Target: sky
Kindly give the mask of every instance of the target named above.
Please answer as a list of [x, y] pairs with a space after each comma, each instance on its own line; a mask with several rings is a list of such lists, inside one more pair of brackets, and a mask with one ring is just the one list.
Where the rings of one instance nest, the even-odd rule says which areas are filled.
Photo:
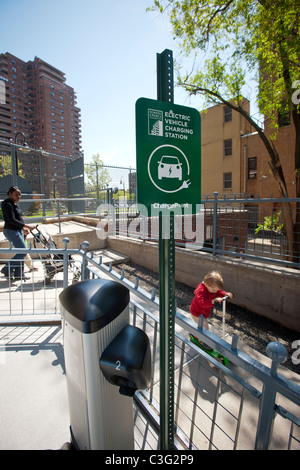
[[[32, 60], [37, 56], [65, 73], [67, 85], [73, 87], [77, 96], [77, 105], [81, 110], [82, 149], [84, 153], [85, 163], [91, 162], [92, 156], [98, 154], [105, 164], [136, 168], [135, 117], [135, 103], [141, 97], [157, 99], [156, 54], [168, 49], [172, 49], [174, 61], [181, 61], [179, 44], [173, 37], [168, 16], [157, 12], [146, 12], [147, 7], [153, 6], [154, 0], [0, 0], [0, 52], [9, 52], [25, 61]], [[175, 83], [174, 100], [176, 104], [194, 107], [201, 111], [204, 107], [203, 98], [191, 97]], [[184, 62], [188, 73], [192, 70], [193, 60]], [[255, 110], [255, 106], [251, 106], [251, 114]]]
[[[64, 72], [66, 76], [66, 83], [74, 89], [77, 95], [77, 106], [81, 109], [82, 145], [86, 163], [90, 162], [93, 154], [99, 154], [104, 163], [112, 165], [136, 167], [135, 132], [135, 102], [141, 97], [157, 99], [156, 80], [156, 54], [168, 49], [172, 49], [174, 60], [179, 55], [178, 43], [173, 40], [171, 30], [167, 16], [154, 12], [146, 12], [146, 8], [153, 5], [154, 0], [0, 0], [0, 52], [9, 52], [25, 61], [32, 60], [37, 56]], [[174, 103], [189, 106], [194, 106], [187, 93], [175, 87]]]

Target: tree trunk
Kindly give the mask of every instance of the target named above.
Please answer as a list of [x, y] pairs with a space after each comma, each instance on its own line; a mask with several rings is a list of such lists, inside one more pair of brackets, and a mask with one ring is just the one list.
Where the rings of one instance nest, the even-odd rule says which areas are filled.
[[[202, 87], [193, 86], [186, 83], [182, 83], [186, 90], [193, 94], [201, 93], [208, 94], [215, 97], [221, 102], [239, 113], [246, 118], [251, 125], [258, 133], [265, 146], [270, 158], [269, 164], [275, 179], [278, 185], [280, 193], [282, 198], [288, 198], [289, 196], [285, 178], [279, 155], [272, 141], [270, 141], [264, 132], [242, 107], [226, 100], [218, 93]], [[296, 214], [293, 218], [293, 206], [290, 202], [286, 202], [283, 214], [287, 236], [288, 246], [289, 260], [297, 263], [299, 262], [300, 242], [300, 204], [296, 203]], [[300, 114], [295, 105], [292, 112], [296, 132], [295, 155], [296, 189], [296, 197], [300, 199]]]

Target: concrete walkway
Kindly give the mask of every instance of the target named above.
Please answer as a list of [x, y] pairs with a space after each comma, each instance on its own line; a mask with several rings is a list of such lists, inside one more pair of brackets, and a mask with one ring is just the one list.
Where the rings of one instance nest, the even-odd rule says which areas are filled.
[[[62, 289], [63, 273], [58, 273], [49, 287], [45, 287], [43, 266], [39, 260], [34, 260], [34, 266], [38, 267], [38, 271], [26, 274], [30, 278], [26, 282], [16, 281], [9, 282], [0, 273], [0, 397], [0, 450], [22, 450], [31, 449], [35, 450], [58, 449], [66, 442], [70, 440], [69, 427], [69, 415], [62, 338], [58, 300], [58, 296]], [[61, 234], [58, 235], [58, 224], [45, 225], [46, 230], [55, 238], [59, 248], [64, 246], [57, 237], [75, 239], [74, 244], [78, 242], [77, 248], [82, 241], [95, 239], [95, 230], [83, 224], [66, 222], [61, 224]], [[102, 256], [102, 262], [115, 264], [128, 261], [128, 257], [104, 248], [93, 250], [96, 258]], [[4, 248], [10, 246], [0, 231], [0, 247]], [[41, 316], [49, 307], [51, 303], [51, 314]], [[49, 323], [36, 325], [32, 323], [37, 321]], [[0, 255], [0, 263], [6, 260]]]
[[[65, 442], [70, 440], [69, 429], [69, 415], [62, 338], [62, 332], [60, 324], [50, 324], [42, 325], [27, 324], [20, 325], [14, 324], [15, 317], [9, 316], [10, 325], [0, 326], [0, 378], [0, 450], [9, 449], [13, 450], [30, 449], [59, 449]], [[185, 377], [182, 387], [187, 396], [193, 397], [195, 393], [195, 387], [191, 378], [196, 376], [199, 365], [199, 355], [193, 350], [193, 356], [186, 362], [185, 369], [190, 371]], [[202, 374], [203, 379], [199, 386], [198, 395], [203, 401], [203, 409], [209, 413], [214, 404], [208, 398], [208, 392], [215, 387], [216, 378], [210, 372], [207, 376]], [[105, 249], [94, 252], [94, 256], [103, 256], [103, 261], [112, 262], [125, 262], [119, 254], [107, 252]], [[0, 302], [1, 306], [0, 317], [0, 323], [4, 321], [3, 311], [5, 310], [4, 293], [7, 289], [9, 283], [0, 277]], [[222, 393], [222, 399], [221, 404], [235, 409], [234, 393], [227, 388]], [[158, 309], [153, 304], [133, 291], [130, 297], [141, 303], [148, 309], [153, 312]], [[270, 366], [270, 360], [266, 357], [248, 349], [246, 352], [265, 365]], [[62, 272], [58, 276], [57, 285], [50, 288], [56, 300], [62, 288]], [[280, 372], [300, 385], [300, 377], [284, 368], [280, 367]], [[247, 448], [251, 448], [253, 441], [253, 436], [247, 428], [243, 445]], [[244, 411], [246, 417], [245, 424], [253, 422], [253, 415], [251, 406]], [[20, 293], [25, 296], [26, 288], [22, 291], [20, 282], [15, 282], [16, 298], [20, 300]], [[280, 430], [289, 426], [288, 421], [276, 431], [276, 442], [282, 443]], [[35, 289], [35, 297], [42, 299], [45, 293], [41, 282], [41, 289]], [[6, 300], [15, 307], [16, 300], [11, 297]], [[220, 448], [226, 448], [228, 442], [220, 441]], [[60, 316], [58, 310], [53, 316], [59, 323]], [[187, 411], [191, 401], [181, 404]], [[26, 315], [26, 320], [37, 319]], [[181, 330], [180, 334], [187, 336], [187, 332]], [[32, 284], [36, 286], [38, 284], [29, 281], [26, 285]], [[220, 419], [228, 420], [228, 416], [224, 416]], [[256, 387], [256, 382], [252, 381], [252, 385]], [[42, 276], [42, 269], [37, 272]], [[109, 273], [102, 276], [109, 278]], [[22, 297], [23, 305], [26, 297]], [[252, 439], [246, 439], [250, 434]], [[250, 377], [244, 377], [247, 381]], [[204, 448], [207, 443], [203, 442]]]
[[[63, 273], [58, 273], [48, 287], [44, 283], [44, 271], [41, 261], [33, 259], [34, 265], [38, 270], [30, 274], [25, 267], [28, 281], [7, 281], [0, 273], [0, 397], [0, 450], [32, 450], [59, 449], [65, 442], [70, 441], [67, 391], [58, 297], [63, 288]], [[66, 222], [61, 224], [61, 238], [67, 237], [79, 243], [89, 239], [88, 234], [96, 229], [77, 223]], [[128, 257], [104, 248], [94, 250], [94, 257], [98, 258], [102, 257], [102, 262], [115, 264], [128, 261]], [[44, 228], [54, 237], [59, 247], [65, 246], [57, 239], [58, 224], [48, 225]], [[10, 246], [0, 231], [0, 247], [4, 248]], [[0, 253], [0, 263], [7, 262]], [[52, 312], [44, 316], [45, 311]], [[94, 233], [90, 239], [96, 238]]]
[[59, 449], [63, 443], [69, 440], [69, 416], [62, 339], [62, 331], [59, 325], [37, 326], [16, 326], [0, 327], [0, 392], [1, 396], [0, 405], [0, 450], [34, 450]]
[[[16, 325], [0, 326], [0, 395], [0, 450], [34, 450], [59, 449], [66, 442], [70, 440], [69, 429], [69, 415], [66, 380], [61, 328], [60, 324], [36, 325], [32, 324]], [[194, 349], [187, 348], [188, 355], [184, 367], [180, 408], [187, 415], [191, 415], [197, 387], [197, 399], [203, 412], [208, 416], [213, 413], [214, 405], [212, 399], [217, 389], [219, 373], [202, 360]], [[218, 425], [222, 429], [230, 429], [234, 438], [235, 420], [230, 423], [230, 414], [219, 415], [220, 411], [224, 407], [236, 414], [239, 406], [239, 394], [234, 382], [223, 376], [222, 387], [218, 393], [218, 401], [221, 406], [218, 410]], [[239, 444], [240, 449], [253, 449], [255, 435], [258, 403], [251, 396], [246, 394], [245, 399]], [[282, 418], [276, 418], [274, 449], [279, 449], [286, 444], [290, 423]], [[209, 436], [210, 421], [204, 420], [200, 413], [196, 421], [197, 426], [194, 437], [199, 448], [208, 448], [208, 442], [201, 432], [206, 429]], [[227, 434], [214, 437], [214, 443], [221, 449], [232, 449], [232, 443]], [[156, 364], [154, 379], [154, 396], [159, 401], [159, 364]], [[300, 377], [281, 367], [279, 372], [300, 384]], [[254, 357], [269, 366], [271, 361], [266, 357], [256, 353]], [[291, 407], [282, 402], [283, 406], [297, 414], [300, 410], [295, 406]], [[187, 417], [186, 423], [181, 420], [180, 427], [190, 429], [190, 421]], [[180, 349], [176, 353], [176, 377], [179, 372], [178, 366]], [[250, 381], [252, 385], [259, 388], [253, 377]], [[195, 437], [198, 426], [201, 431], [198, 438]], [[202, 379], [198, 382], [193, 381], [198, 375]], [[236, 371], [235, 366], [231, 365], [231, 370]], [[142, 442], [144, 436], [139, 432]], [[245, 374], [244, 379], [250, 380]], [[135, 295], [130, 296], [138, 300]]]

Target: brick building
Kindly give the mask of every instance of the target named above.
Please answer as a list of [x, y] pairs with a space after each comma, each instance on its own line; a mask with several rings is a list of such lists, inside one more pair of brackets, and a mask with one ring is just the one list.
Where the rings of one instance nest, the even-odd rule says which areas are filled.
[[[0, 57], [0, 80], [2, 92], [0, 102], [0, 140], [9, 141], [23, 145], [25, 140], [29, 147], [41, 151], [57, 155], [57, 157], [48, 157], [43, 159], [43, 170], [45, 177], [45, 193], [47, 197], [53, 192], [62, 196], [66, 195], [66, 159], [79, 156], [81, 152], [81, 134], [80, 111], [76, 104], [76, 95], [73, 88], [66, 84], [65, 74], [61, 71], [36, 56], [33, 61], [25, 62], [9, 53], [2, 53]], [[18, 161], [22, 166], [23, 173], [32, 185], [33, 189], [38, 191], [34, 181], [40, 169], [37, 154], [19, 150]], [[10, 152], [9, 147], [0, 143], [0, 155]], [[59, 156], [67, 157], [65, 160]]]
[[[268, 162], [270, 158], [266, 149], [258, 134], [243, 116], [224, 105], [216, 105], [201, 113], [202, 157], [202, 170], [201, 174], [202, 194], [207, 195], [212, 194], [216, 191], [220, 194], [244, 194], [250, 197], [256, 197], [259, 193], [260, 197], [269, 198], [271, 194], [275, 197], [282, 197]], [[273, 142], [279, 154], [285, 177], [290, 197], [295, 197], [295, 173], [294, 164], [295, 142], [295, 130], [289, 115], [279, 116], [279, 128], [276, 138]], [[264, 132], [269, 138], [273, 131], [270, 127], [270, 119], [264, 119]], [[243, 107], [246, 112], [250, 113], [250, 102], [244, 98]]]
[[[282, 197], [275, 179], [273, 175], [269, 164], [270, 158], [268, 153], [257, 132], [249, 135], [243, 135], [241, 138], [241, 154], [245, 157], [241, 159], [242, 167], [241, 172], [244, 176], [244, 180], [242, 183], [244, 191], [250, 197], [259, 195], [264, 198], [268, 198], [272, 195], [274, 197]], [[279, 129], [276, 138], [273, 142], [278, 152], [286, 181], [289, 197], [296, 197], [295, 170], [295, 139], [296, 141], [295, 129], [288, 115], [285, 119], [279, 120]], [[270, 126], [270, 119], [264, 120], [264, 132], [269, 137], [273, 132]]]
[[[201, 186], [203, 195], [211, 195], [216, 191], [220, 194], [238, 194], [243, 192], [242, 177], [241, 135], [251, 133], [252, 129], [248, 121], [240, 114], [233, 111], [230, 107], [222, 105], [216, 105], [206, 110], [201, 113], [201, 151], [202, 155], [201, 160]], [[244, 98], [242, 106], [244, 110], [248, 113], [250, 112], [250, 102]]]

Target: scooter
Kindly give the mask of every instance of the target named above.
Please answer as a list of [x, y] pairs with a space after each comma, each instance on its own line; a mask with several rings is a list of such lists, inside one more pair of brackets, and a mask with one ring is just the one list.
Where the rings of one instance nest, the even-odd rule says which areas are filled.
[[[191, 343], [192, 342], [203, 350], [212, 357], [221, 363], [223, 363], [226, 367], [229, 363], [229, 360], [223, 355], [214, 349], [210, 348], [199, 341], [194, 335], [191, 334], [189, 335], [190, 339]], [[223, 334], [222, 339], [224, 339], [225, 335], [225, 322], [226, 304], [226, 300], [230, 297], [226, 296], [225, 295], [222, 299], [222, 324]]]

